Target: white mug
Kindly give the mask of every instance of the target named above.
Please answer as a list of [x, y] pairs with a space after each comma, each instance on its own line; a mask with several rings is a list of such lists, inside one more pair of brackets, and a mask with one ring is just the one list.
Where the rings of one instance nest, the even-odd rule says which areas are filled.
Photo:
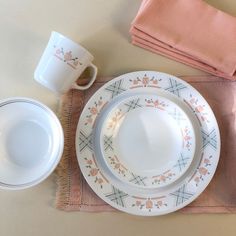
[[[52, 32], [50, 39], [44, 52], [34, 73], [35, 80], [58, 94], [63, 94], [67, 92], [70, 88], [81, 90], [87, 89], [92, 85], [96, 78], [97, 74], [97, 68], [92, 62], [94, 58], [87, 50], [80, 45], [74, 42], [68, 38], [56, 32]], [[88, 84], [84, 86], [79, 86], [76, 82], [77, 80], [83, 72], [87, 67], [91, 67], [92, 71], [92, 76]]]

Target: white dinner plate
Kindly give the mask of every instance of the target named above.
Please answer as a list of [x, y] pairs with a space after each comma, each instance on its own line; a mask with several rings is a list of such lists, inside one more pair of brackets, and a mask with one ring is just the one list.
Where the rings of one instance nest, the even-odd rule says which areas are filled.
[[[98, 196], [112, 206], [122, 211], [138, 215], [160, 215], [172, 212], [184, 207], [199, 196], [209, 183], [215, 172], [218, 163], [220, 151], [220, 136], [218, 126], [214, 115], [210, 107], [206, 101], [192, 86], [180, 79], [167, 74], [151, 71], [140, 71], [123, 75], [116, 78], [106, 84], [96, 92], [88, 102], [81, 114], [77, 129], [76, 138], [76, 150], [79, 164], [82, 172], [88, 183]], [[104, 145], [111, 145], [109, 138], [105, 141], [101, 138], [107, 123], [107, 118], [118, 105], [121, 101], [131, 98], [133, 96], [141, 97], [146, 96], [156, 96], [167, 100], [172, 103], [186, 114], [187, 118], [192, 125], [191, 129], [194, 134], [194, 155], [189, 167], [172, 182], [166, 185], [157, 185], [153, 188], [145, 188], [137, 184], [143, 181], [142, 176], [137, 175], [133, 175], [132, 186], [128, 181], [123, 179], [114, 172], [106, 159], [104, 152]], [[123, 142], [127, 129], [125, 127], [121, 136]], [[128, 156], [129, 162], [132, 157], [129, 152], [125, 154], [121, 157]], [[181, 165], [185, 165], [184, 159]], [[136, 167], [136, 171], [141, 169]]]

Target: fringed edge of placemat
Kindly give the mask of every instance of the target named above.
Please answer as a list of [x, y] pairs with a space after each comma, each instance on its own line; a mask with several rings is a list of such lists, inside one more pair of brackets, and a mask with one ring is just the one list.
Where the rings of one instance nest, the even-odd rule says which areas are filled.
[[68, 205], [69, 199], [69, 186], [68, 181], [70, 181], [70, 176], [68, 175], [69, 165], [68, 161], [70, 145], [69, 142], [69, 136], [68, 134], [69, 130], [70, 122], [68, 122], [68, 119], [70, 119], [72, 108], [72, 104], [67, 102], [68, 99], [72, 99], [73, 94], [70, 92], [69, 94], [63, 95], [63, 96], [60, 101], [58, 114], [64, 131], [64, 151], [62, 157], [58, 166], [55, 171], [56, 175], [56, 182], [57, 186], [56, 194], [55, 207], [58, 209], [65, 210]]
[[[61, 98], [59, 106], [59, 118], [61, 122], [64, 132], [64, 151], [60, 162], [58, 166], [55, 171], [56, 175], [56, 193], [55, 208], [66, 211], [70, 211], [74, 208], [73, 203], [70, 202], [70, 198], [71, 190], [70, 188], [71, 184], [71, 179], [70, 172], [71, 168], [73, 168], [70, 164], [69, 159], [72, 154], [71, 151], [74, 144], [75, 146], [74, 140], [72, 140], [71, 133], [72, 132], [71, 127], [74, 118], [78, 123], [78, 118], [82, 110], [83, 106], [83, 92], [75, 91], [76, 90], [71, 90]], [[72, 110], [74, 105], [76, 105], [76, 114], [72, 114]], [[73, 103], [73, 97], [78, 95], [78, 99], [76, 99], [76, 104]]]

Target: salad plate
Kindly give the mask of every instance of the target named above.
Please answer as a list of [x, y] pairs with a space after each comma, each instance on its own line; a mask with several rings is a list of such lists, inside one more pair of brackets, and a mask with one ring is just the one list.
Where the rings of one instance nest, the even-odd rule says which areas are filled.
[[[191, 163], [194, 156], [195, 148], [195, 136], [192, 124], [185, 112], [178, 106], [166, 98], [160, 96], [147, 94], [140, 94], [127, 97], [114, 106], [108, 113], [100, 131], [100, 147], [104, 159], [114, 175], [127, 183], [141, 187], [159, 187], [167, 185], [173, 182], [186, 172]], [[134, 180], [134, 176], [139, 177], [140, 181]]]
[[[106, 84], [95, 93], [88, 102], [81, 114], [76, 133], [76, 149], [78, 161], [82, 172], [89, 185], [99, 197], [112, 206], [122, 211], [138, 215], [160, 215], [169, 213], [184, 207], [198, 197], [208, 185], [214, 174], [218, 163], [220, 151], [220, 135], [216, 119], [210, 107], [204, 98], [192, 86], [180, 79], [168, 74], [151, 71], [138, 71], [119, 76]], [[181, 154], [185, 157], [178, 161], [183, 171], [178, 171], [169, 179], [165, 172], [169, 169], [173, 171], [175, 164]], [[185, 142], [181, 133], [185, 126], [188, 126], [190, 140], [188, 137], [189, 151], [179, 144]], [[117, 120], [117, 125], [113, 131], [109, 130], [114, 117], [122, 110], [121, 118]], [[174, 109], [183, 119], [183, 124], [178, 124], [171, 114]], [[151, 106], [159, 98], [159, 104], [166, 104], [165, 111]], [[123, 165], [128, 170], [124, 176], [120, 169]], [[159, 181], [154, 181], [153, 177], [160, 175]]]

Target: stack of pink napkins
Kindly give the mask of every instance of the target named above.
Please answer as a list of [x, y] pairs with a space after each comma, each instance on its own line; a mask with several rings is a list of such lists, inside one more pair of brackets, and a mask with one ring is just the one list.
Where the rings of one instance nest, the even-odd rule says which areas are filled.
[[191, 66], [205, 71], [217, 76], [233, 80], [236, 80], [236, 18], [216, 9], [205, 2], [201, 0], [143, 0], [138, 13], [132, 24], [130, 31], [133, 44], [181, 62]]

